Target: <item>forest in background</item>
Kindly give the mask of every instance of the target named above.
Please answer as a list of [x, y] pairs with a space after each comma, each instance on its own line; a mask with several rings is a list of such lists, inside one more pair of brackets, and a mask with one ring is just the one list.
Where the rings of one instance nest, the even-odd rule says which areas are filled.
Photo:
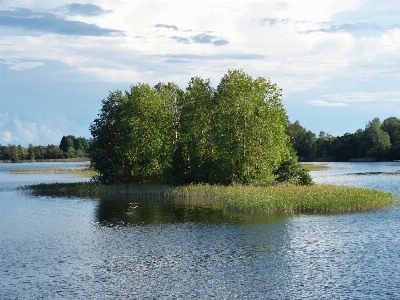
[[62, 138], [59, 145], [33, 146], [31, 143], [28, 148], [25, 148], [20, 145], [11, 144], [4, 146], [0, 145], [0, 160], [4, 162], [11, 161], [9, 162], [37, 161], [41, 161], [59, 159], [66, 159], [88, 157], [89, 140], [83, 137], [76, 137], [73, 135], [62, 136]]
[[346, 133], [342, 136], [333, 136], [328, 133], [321, 131], [318, 136], [314, 133], [301, 126], [299, 122], [297, 121], [288, 125], [287, 130], [287, 134], [289, 135], [291, 144], [296, 151], [300, 161], [385, 161], [400, 160], [400, 119], [395, 117], [390, 117], [381, 122], [379, 118], [375, 118], [367, 123], [364, 129], [359, 129], [354, 133]]

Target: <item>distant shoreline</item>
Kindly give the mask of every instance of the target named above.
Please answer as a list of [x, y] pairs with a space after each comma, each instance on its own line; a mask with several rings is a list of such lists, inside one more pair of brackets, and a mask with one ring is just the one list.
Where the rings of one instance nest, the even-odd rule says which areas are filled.
[[89, 158], [85, 157], [81, 157], [79, 158], [75, 158], [57, 159], [38, 159], [34, 161], [26, 160], [14, 162], [9, 160], [4, 161], [0, 161], [0, 163], [26, 163], [45, 162], [89, 162], [90, 160]]

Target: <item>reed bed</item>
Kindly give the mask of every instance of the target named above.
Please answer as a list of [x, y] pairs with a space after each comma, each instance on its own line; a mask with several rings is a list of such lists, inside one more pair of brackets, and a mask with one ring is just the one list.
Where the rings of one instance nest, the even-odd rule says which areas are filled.
[[88, 168], [39, 168], [33, 169], [25, 168], [23, 169], [13, 169], [9, 171], [9, 173], [16, 174], [69, 174], [73, 175], [77, 177], [88, 178], [90, 178], [98, 176], [97, 172]]
[[330, 169], [330, 167], [328, 165], [324, 164], [311, 164], [301, 163], [301, 165], [305, 168], [310, 171], [322, 171]]
[[100, 197], [104, 195], [129, 195], [163, 197], [171, 197], [175, 199], [201, 199], [211, 204], [238, 211], [260, 213], [331, 213], [370, 210], [388, 207], [394, 203], [394, 196], [389, 193], [363, 188], [329, 185], [300, 186], [294, 185], [254, 186], [233, 185], [229, 186], [191, 185], [174, 187], [167, 185], [103, 185], [95, 183], [59, 183], [55, 184], [42, 184], [30, 186], [25, 188], [32, 193], [38, 195], [70, 196], [79, 197]]

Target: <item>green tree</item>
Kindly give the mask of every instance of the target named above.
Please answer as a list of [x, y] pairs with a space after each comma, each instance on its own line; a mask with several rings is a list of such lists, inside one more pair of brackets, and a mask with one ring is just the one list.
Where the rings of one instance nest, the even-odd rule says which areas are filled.
[[165, 114], [166, 119], [163, 123], [164, 139], [162, 152], [166, 154], [161, 157], [163, 160], [159, 163], [165, 167], [163, 173], [164, 181], [170, 181], [171, 178], [176, 176], [174, 174], [173, 159], [177, 148], [179, 135], [179, 120], [180, 118], [184, 93], [176, 84], [169, 82], [168, 84], [160, 83], [154, 86], [153, 90], [159, 95], [162, 102], [162, 109]]
[[78, 137], [73, 140], [73, 147], [76, 151], [76, 153], [80, 153], [76, 156], [81, 157], [85, 156], [88, 152], [89, 146], [88, 141], [86, 138], [82, 137]]
[[389, 134], [390, 138], [391, 146], [388, 157], [388, 159], [395, 160], [399, 160], [400, 158], [400, 119], [395, 117], [391, 117], [384, 120], [381, 126], [381, 129]]
[[290, 155], [283, 161], [281, 163], [278, 169], [274, 173], [276, 177], [276, 181], [281, 182], [286, 182], [298, 185], [310, 185], [314, 184], [314, 183], [310, 175], [308, 170], [298, 163], [298, 160], [294, 149], [292, 149]]
[[68, 158], [68, 152], [70, 148], [70, 147], [74, 148], [74, 140], [76, 139], [75, 136], [71, 135], [67, 135], [69, 136], [63, 136], [60, 142], [59, 148], [63, 151], [65, 159], [66, 158]]
[[46, 153], [46, 147], [42, 146], [38, 145], [40, 146], [35, 146], [34, 148], [35, 156], [36, 160], [41, 159], [41, 160], [45, 159]]
[[240, 70], [230, 70], [222, 79], [216, 91], [212, 88], [209, 81], [196, 77], [192, 78], [184, 94], [174, 83], [163, 84], [159, 83], [153, 88], [146, 84], [137, 84], [124, 94], [120, 91], [112, 92], [103, 101], [99, 115], [89, 127], [93, 137], [89, 149], [91, 164], [100, 174], [99, 181], [106, 183], [116, 183], [133, 182], [137, 183], [156, 182], [229, 184], [234, 183], [270, 183], [277, 178], [276, 172], [281, 165], [291, 159], [292, 152], [288, 137], [285, 131], [288, 121], [286, 114], [281, 102], [281, 90], [268, 79], [262, 78], [254, 79]]
[[119, 91], [110, 94], [104, 102], [99, 116], [89, 128], [93, 137], [90, 149], [91, 164], [100, 174], [99, 180], [106, 183], [113, 182], [157, 182], [166, 181], [165, 174], [170, 172], [172, 157], [168, 147], [170, 129], [173, 118], [171, 112], [165, 110], [161, 96], [146, 84], [140, 84], [132, 86], [130, 91], [123, 94]]
[[29, 144], [28, 151], [28, 159], [31, 161], [35, 161], [35, 150], [33, 145], [31, 144]]
[[20, 155], [20, 152], [17, 146], [9, 144], [7, 147], [8, 147], [9, 159], [13, 162], [18, 162], [22, 159]]
[[214, 177], [214, 169], [215, 157], [213, 156], [214, 148], [214, 139], [212, 135], [212, 130], [215, 125], [215, 117], [213, 114], [213, 108], [215, 111], [214, 89], [212, 88], [209, 80], [204, 80], [198, 77], [192, 77], [189, 83], [184, 96], [180, 105], [181, 109], [179, 120], [178, 132], [179, 136], [177, 148], [174, 153], [174, 172], [176, 180], [181, 183], [212, 182]]
[[45, 147], [45, 148], [43, 156], [43, 159], [60, 159], [64, 157], [64, 153], [63, 152], [58, 146], [54, 145], [49, 145]]
[[290, 139], [290, 142], [295, 150], [300, 159], [300, 160], [309, 161], [315, 156], [315, 143], [316, 137], [314, 133], [309, 130], [308, 131], [300, 125], [299, 121], [295, 121], [295, 123], [288, 125], [286, 131]]
[[8, 147], [6, 146], [1, 146], [0, 144], [0, 160], [7, 161], [5, 160], [9, 160], [9, 156]]
[[255, 79], [240, 70], [229, 70], [227, 74], [222, 78], [216, 92], [215, 123], [212, 134], [215, 138], [216, 162], [218, 183], [228, 184], [235, 182], [247, 184], [253, 182], [269, 182], [274, 180], [274, 172], [289, 153], [288, 138], [285, 131], [288, 121], [286, 114], [281, 102], [281, 90], [269, 80], [260, 77]]
[[384, 159], [387, 155], [390, 149], [391, 144], [390, 143], [390, 138], [389, 134], [381, 129], [381, 124], [379, 118], [375, 118], [367, 124], [365, 129], [363, 138], [362, 142], [362, 146], [365, 150], [366, 157], [372, 158], [380, 160], [380, 159]]

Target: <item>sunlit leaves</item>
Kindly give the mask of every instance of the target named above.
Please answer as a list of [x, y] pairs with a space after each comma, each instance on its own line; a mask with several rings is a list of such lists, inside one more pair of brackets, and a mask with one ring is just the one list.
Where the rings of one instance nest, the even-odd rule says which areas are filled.
[[99, 116], [90, 127], [93, 138], [90, 154], [92, 165], [100, 174], [99, 180], [105, 182], [134, 182], [139, 183], [152, 182], [195, 183], [228, 184], [233, 183], [267, 183], [275, 180], [275, 172], [283, 160], [288, 158], [290, 149], [285, 131], [288, 121], [281, 102], [281, 91], [276, 85], [264, 78], [253, 78], [241, 70], [230, 70], [223, 78], [215, 91], [209, 81], [194, 76], [183, 93], [174, 83], [158, 84], [153, 88], [146, 84], [139, 84], [123, 94], [119, 91], [111, 93], [103, 103]]

